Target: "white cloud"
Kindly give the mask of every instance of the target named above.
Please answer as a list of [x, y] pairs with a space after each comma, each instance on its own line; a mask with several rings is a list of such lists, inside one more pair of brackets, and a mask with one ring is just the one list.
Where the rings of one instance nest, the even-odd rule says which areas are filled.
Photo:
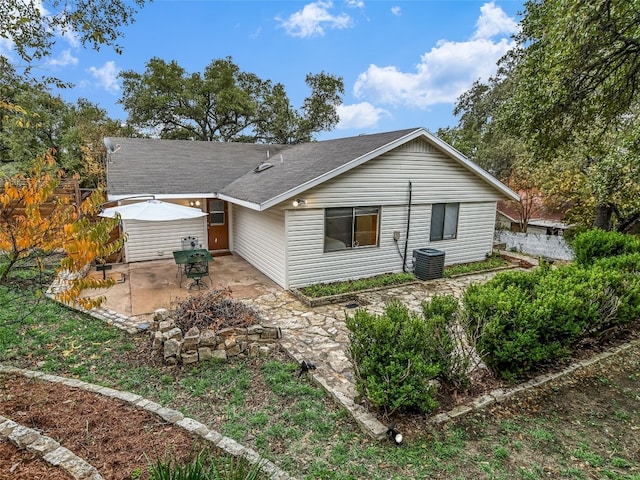
[[381, 118], [389, 116], [389, 112], [381, 108], [377, 108], [367, 102], [363, 102], [358, 104], [346, 105], [339, 105], [336, 109], [340, 120], [337, 126], [338, 129], [367, 128], [376, 125]]
[[395, 16], [400, 16], [401, 14], [401, 7], [397, 6], [393, 6], [391, 9], [391, 13]]
[[[496, 62], [514, 46], [514, 41], [505, 37], [518, 29], [517, 23], [505, 15], [501, 9], [490, 2], [481, 7], [481, 15], [476, 25], [477, 29], [470, 40], [460, 42], [441, 40], [429, 51], [421, 56], [414, 72], [403, 72], [395, 66], [382, 67], [372, 64], [367, 71], [360, 74], [354, 85], [354, 95], [358, 98], [366, 99], [371, 102], [399, 106], [406, 106], [425, 109], [432, 105], [443, 103], [454, 103], [458, 97], [472, 86], [473, 82], [480, 79], [485, 81], [496, 72]], [[505, 34], [502, 39], [492, 40], [499, 32]]]
[[512, 18], [507, 16], [505, 12], [493, 2], [484, 4], [481, 8], [481, 14], [476, 23], [476, 31], [472, 38], [475, 39], [488, 39], [500, 34], [511, 35], [515, 33], [519, 30], [519, 24]]
[[51, 59], [48, 63], [49, 66], [54, 67], [63, 67], [71, 65], [77, 65], [79, 61], [77, 57], [74, 57], [68, 49], [62, 52], [57, 58]]
[[58, 29], [56, 33], [59, 36], [63, 38], [68, 42], [71, 47], [76, 48], [80, 48], [81, 44], [79, 36], [75, 31], [69, 30], [62, 30]]
[[364, 1], [360, 0], [347, 0], [347, 5], [351, 7], [360, 8], [364, 8], [365, 4], [364, 5]]
[[287, 19], [275, 18], [280, 22], [280, 26], [284, 28], [288, 34], [294, 37], [305, 38], [324, 35], [327, 28], [334, 29], [342, 29], [347, 28], [352, 24], [351, 19], [347, 14], [333, 15], [329, 11], [333, 6], [332, 2], [328, 1], [318, 1], [304, 6], [303, 9], [292, 14]]
[[10, 60], [12, 60], [12, 54], [14, 47], [14, 43], [12, 39], [9, 39], [0, 37], [0, 54]]
[[116, 93], [120, 90], [120, 86], [118, 83], [118, 75], [120, 71], [116, 66], [114, 61], [108, 61], [101, 67], [90, 67], [88, 70], [93, 77], [97, 79], [97, 85], [111, 93]]

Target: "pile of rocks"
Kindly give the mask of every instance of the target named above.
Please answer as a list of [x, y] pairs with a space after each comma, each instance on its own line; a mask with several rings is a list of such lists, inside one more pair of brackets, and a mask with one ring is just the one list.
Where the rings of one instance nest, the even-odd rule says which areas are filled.
[[225, 360], [231, 357], [243, 356], [256, 357], [269, 355], [282, 336], [280, 328], [258, 324], [254, 324], [246, 328], [234, 327], [221, 329], [217, 331], [193, 327], [185, 333], [178, 327], [167, 309], [159, 309], [154, 312], [153, 323], [151, 330], [152, 348], [154, 352], [161, 352], [166, 364], [189, 364], [203, 361], [213, 358]]

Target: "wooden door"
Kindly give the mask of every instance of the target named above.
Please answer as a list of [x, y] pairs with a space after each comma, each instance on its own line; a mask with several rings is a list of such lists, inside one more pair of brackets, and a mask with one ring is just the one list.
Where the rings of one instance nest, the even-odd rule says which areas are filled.
[[228, 205], [226, 201], [215, 199], [209, 199], [207, 202], [208, 224], [208, 249], [212, 251], [229, 249], [228, 226]]

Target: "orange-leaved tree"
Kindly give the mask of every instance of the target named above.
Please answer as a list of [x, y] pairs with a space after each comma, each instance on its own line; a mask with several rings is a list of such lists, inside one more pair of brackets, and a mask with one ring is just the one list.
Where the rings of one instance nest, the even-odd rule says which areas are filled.
[[111, 233], [118, 224], [118, 219], [109, 219], [96, 216], [104, 200], [101, 192], [97, 190], [84, 200], [77, 201], [78, 196], [57, 194], [65, 179], [56, 167], [53, 151], [48, 151], [36, 159], [28, 174], [18, 174], [5, 180], [0, 195], [0, 284], [9, 284], [20, 280], [19, 271], [32, 270], [42, 273], [54, 259], [59, 262], [56, 268], [57, 278], [53, 294], [57, 300], [89, 309], [99, 305], [105, 298], [81, 298], [81, 290], [107, 287], [113, 284], [113, 280], [86, 276], [87, 268], [94, 262], [101, 262], [122, 247], [123, 237], [112, 239]]

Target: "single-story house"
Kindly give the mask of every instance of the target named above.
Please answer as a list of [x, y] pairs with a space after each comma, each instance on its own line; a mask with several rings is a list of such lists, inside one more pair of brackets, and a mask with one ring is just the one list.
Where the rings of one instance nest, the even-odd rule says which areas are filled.
[[124, 255], [127, 262], [172, 257], [172, 251], [181, 249], [181, 237], [196, 236], [201, 245], [214, 253], [231, 252], [241, 256], [285, 289], [317, 283], [359, 278], [393, 272], [412, 271], [412, 250], [427, 248], [443, 252], [446, 265], [482, 260], [492, 251], [497, 202], [503, 198], [518, 200], [518, 195], [423, 127], [404, 130], [292, 145], [226, 143], [130, 138], [107, 138], [107, 192], [109, 201], [130, 202], [152, 195], [155, 199], [203, 209], [206, 217], [161, 222], [123, 221], [122, 229], [128, 234]]

